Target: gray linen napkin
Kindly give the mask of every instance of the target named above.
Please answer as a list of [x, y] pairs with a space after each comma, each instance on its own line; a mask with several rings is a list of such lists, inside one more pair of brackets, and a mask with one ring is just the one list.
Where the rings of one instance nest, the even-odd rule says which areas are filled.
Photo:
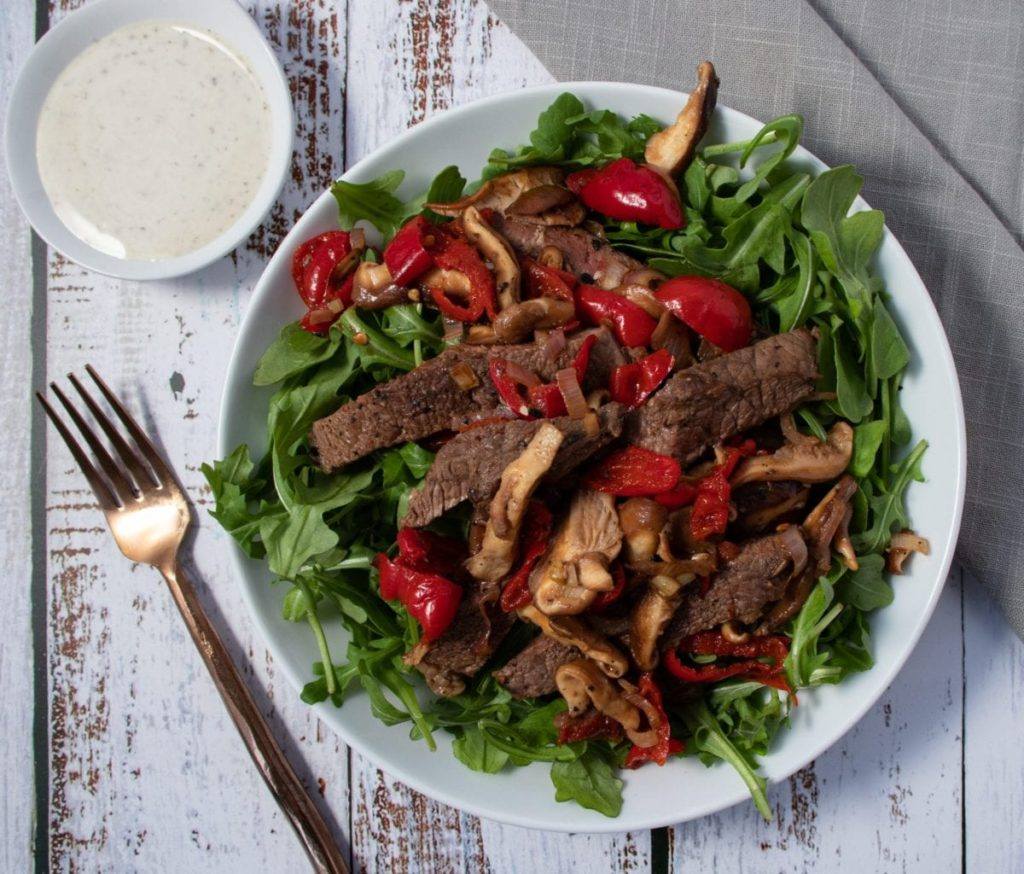
[[968, 427], [968, 487], [957, 558], [990, 589], [1019, 635], [1024, 635], [1024, 233], [1024, 15], [1015, 0], [952, 3], [876, 0], [715, 0], [711, 2], [652, 0], [489, 0], [490, 4], [559, 79], [634, 81], [689, 91], [698, 59], [713, 59], [722, 81], [719, 101], [762, 119], [797, 111], [806, 117], [805, 144], [828, 164], [853, 163], [865, 178], [864, 198], [885, 212], [887, 223], [910, 254], [939, 308], [958, 367]]

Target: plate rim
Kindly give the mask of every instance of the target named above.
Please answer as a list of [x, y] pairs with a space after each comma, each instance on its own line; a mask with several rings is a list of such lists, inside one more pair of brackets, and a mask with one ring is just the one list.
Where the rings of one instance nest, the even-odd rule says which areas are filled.
[[[942, 343], [930, 351], [941, 358], [951, 379], [955, 431], [956, 465], [953, 472], [955, 504], [930, 595], [909, 634], [901, 654], [888, 665], [875, 664], [870, 672], [883, 675], [877, 690], [845, 715], [841, 729], [831, 733], [830, 739], [808, 743], [800, 763], [780, 774], [767, 776], [769, 786], [783, 781], [841, 741], [881, 699], [918, 645], [946, 585], [961, 524], [966, 484], [966, 427], [959, 378], [948, 337], [930, 293], [905, 249], [886, 223], [883, 239], [890, 237], [906, 261], [924, 292], [929, 312], [939, 326]], [[365, 748], [360, 738], [348, 731], [340, 720], [326, 718], [340, 711], [321, 702], [312, 709], [347, 744], [384, 771], [424, 795], [465, 812], [491, 820], [547, 832], [603, 834], [664, 827], [696, 820], [729, 808], [750, 798], [742, 783], [735, 792], [719, 794], [713, 802], [700, 805], [683, 818], [670, 815], [629, 819], [625, 805], [617, 818], [588, 819], [586, 824], [543, 821], [441, 791], [400, 766], [396, 767]], [[357, 176], [367, 164], [402, 149], [413, 136], [443, 123], [448, 123], [473, 110], [519, 97], [603, 89], [629, 94], [641, 91], [675, 99], [682, 106], [689, 93], [661, 87], [622, 82], [581, 80], [550, 83], [497, 93], [439, 112], [371, 151], [342, 174], [341, 179]], [[284, 237], [262, 271], [240, 323], [226, 373], [218, 420], [217, 451], [222, 459], [236, 447], [229, 443], [227, 415], [233, 385], [251, 380], [251, 373], [242, 373], [242, 345], [256, 316], [255, 300], [272, 291], [268, 276], [271, 263], [297, 238], [296, 229], [321, 202], [332, 197], [329, 187], [312, 201]], [[234, 542], [229, 545], [237, 582], [250, 617], [277, 663], [297, 693], [308, 680], [292, 670], [245, 581], [248, 560]], [[760, 126], [762, 122], [741, 111], [719, 104], [717, 110]], [[830, 167], [801, 145], [793, 156], [808, 158], [817, 166]], [[858, 195], [853, 211], [870, 208], [866, 201]]]

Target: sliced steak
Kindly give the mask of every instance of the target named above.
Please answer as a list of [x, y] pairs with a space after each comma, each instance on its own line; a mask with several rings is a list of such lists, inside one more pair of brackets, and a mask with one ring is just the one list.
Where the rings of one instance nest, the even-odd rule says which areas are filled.
[[434, 693], [444, 697], [451, 697], [464, 691], [466, 679], [474, 676], [492, 655], [514, 623], [514, 615], [504, 612], [497, 603], [498, 589], [495, 584], [473, 584], [467, 591], [452, 624], [428, 649], [415, 665], [425, 678], [428, 685]]
[[[588, 332], [581, 332], [571, 337], [557, 360], [553, 362], [546, 357], [543, 346], [537, 343], [487, 347], [461, 344], [450, 348], [406, 374], [379, 385], [313, 424], [309, 438], [310, 446], [322, 469], [328, 472], [336, 470], [378, 449], [410, 441], [420, 440], [497, 408], [500, 402], [488, 373], [489, 361], [495, 357], [506, 358], [536, 373], [546, 381], [552, 380], [557, 370], [569, 366]], [[585, 383], [604, 387], [616, 363], [622, 363], [617, 343], [605, 328], [593, 331], [598, 339], [593, 349]], [[460, 389], [451, 374], [452, 367], [460, 363], [468, 365], [476, 377], [477, 385], [469, 390]]]
[[799, 330], [764, 339], [754, 345], [689, 368], [674, 375], [646, 404], [629, 416], [625, 438], [630, 442], [661, 454], [690, 461], [711, 445], [794, 409], [813, 394], [817, 376], [815, 339], [809, 331]]
[[456, 436], [440, 449], [421, 487], [410, 495], [408, 511], [402, 522], [404, 527], [423, 527], [465, 500], [477, 503], [489, 501], [498, 487], [502, 473], [509, 464], [522, 453], [544, 421], [548, 421], [566, 435], [544, 480], [555, 483], [566, 477], [589, 457], [621, 435], [624, 411], [620, 404], [607, 404], [599, 412], [600, 431], [594, 436], [589, 435], [582, 421], [564, 417], [547, 420], [511, 420], [478, 426]]
[[596, 285], [606, 289], [611, 289], [621, 284], [626, 274], [644, 267], [640, 262], [614, 248], [596, 236], [581, 228], [572, 228], [545, 226], [518, 219], [496, 216], [495, 222], [496, 227], [513, 247], [535, 259], [545, 247], [554, 246], [563, 254], [566, 268], [577, 276], [590, 277]]
[[784, 531], [747, 542], [737, 557], [729, 562], [715, 576], [705, 594], [695, 593], [684, 601], [672, 619], [665, 633], [665, 643], [672, 648], [683, 638], [734, 619], [749, 625], [758, 619], [766, 606], [782, 597], [791, 578], [803, 569], [807, 561], [807, 548], [799, 528], [792, 525]]
[[563, 664], [581, 657], [579, 650], [574, 647], [567, 646], [545, 635], [541, 634], [505, 665], [493, 674], [497, 681], [516, 698], [533, 698], [553, 693], [558, 690], [555, 681], [555, 671]]

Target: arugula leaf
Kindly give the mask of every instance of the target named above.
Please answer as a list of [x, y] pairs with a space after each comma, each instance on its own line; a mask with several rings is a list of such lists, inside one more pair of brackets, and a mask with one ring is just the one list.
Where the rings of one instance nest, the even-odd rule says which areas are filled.
[[906, 457], [889, 472], [887, 489], [869, 499], [872, 523], [870, 528], [852, 538], [858, 553], [879, 552], [888, 542], [893, 532], [909, 525], [904, 502], [904, 495], [911, 481], [923, 481], [924, 477], [920, 467], [923, 454], [927, 447], [927, 441], [921, 440]]
[[813, 673], [828, 661], [828, 652], [819, 652], [818, 645], [821, 635], [829, 625], [843, 610], [843, 604], [833, 604], [834, 594], [834, 582], [844, 569], [838, 565], [834, 565], [834, 570], [827, 576], [821, 577], [792, 624], [790, 651], [785, 663], [785, 669], [791, 685], [795, 688], [811, 685]]
[[609, 817], [615, 817], [621, 812], [623, 781], [618, 778], [615, 771], [605, 755], [601, 753], [595, 745], [589, 744], [583, 753], [576, 759], [566, 762], [556, 762], [552, 765], [551, 778], [556, 790], [555, 800], [559, 802], [574, 801], [585, 808], [597, 811]]
[[508, 764], [509, 758], [508, 753], [492, 744], [480, 729], [473, 724], [465, 728], [460, 736], [454, 739], [452, 743], [453, 754], [464, 764], [472, 770], [487, 773], [498, 773]]
[[297, 321], [286, 325], [272, 345], [262, 355], [253, 376], [253, 384], [259, 386], [269, 386], [300, 374], [331, 358], [336, 352], [342, 340], [342, 334], [333, 325], [327, 337], [317, 335], [303, 329]]
[[790, 229], [787, 236], [798, 266], [797, 280], [791, 291], [784, 297], [774, 303], [779, 316], [779, 332], [788, 332], [802, 326], [808, 319], [813, 302], [813, 292], [816, 284], [817, 262], [814, 249], [806, 235], [795, 233]]
[[239, 544], [245, 553], [252, 558], [262, 558], [265, 553], [263, 545], [259, 542], [260, 520], [266, 511], [251, 512], [250, 506], [254, 499], [264, 488], [266, 482], [257, 475], [257, 470], [251, 459], [248, 446], [242, 444], [223, 460], [201, 465], [201, 471], [209, 484], [215, 505], [210, 514]]
[[290, 512], [282, 511], [262, 517], [259, 522], [260, 537], [266, 547], [268, 564], [272, 573], [286, 579], [294, 578], [310, 558], [328, 551], [338, 543], [338, 536], [323, 520], [323, 510], [315, 506], [297, 505]]
[[782, 140], [783, 147], [761, 162], [752, 178], [739, 187], [735, 195], [736, 200], [742, 202], [748, 200], [764, 182], [772, 171], [791, 155], [798, 144], [802, 134], [803, 120], [801, 116], [794, 114], [780, 117], [763, 126], [756, 136], [748, 142], [740, 158], [740, 167], [745, 166], [755, 150], [764, 143], [767, 136], [772, 135], [774, 141]]
[[853, 451], [848, 470], [855, 478], [860, 479], [867, 476], [874, 466], [878, 450], [887, 431], [887, 423], [883, 420], [875, 420], [857, 425], [854, 429], [854, 436]]
[[755, 764], [732, 743], [705, 702], [702, 700], [689, 706], [682, 711], [683, 718], [692, 734], [692, 751], [697, 753], [704, 764], [709, 765], [718, 760], [727, 762], [734, 767], [747, 786], [755, 805], [766, 821], [771, 821], [772, 813], [766, 795], [767, 781], [757, 773]]
[[883, 303], [879, 301], [874, 304], [872, 319], [868, 362], [870, 376], [874, 379], [885, 379], [896, 375], [906, 368], [909, 362], [909, 351], [894, 321]]
[[340, 222], [343, 228], [350, 229], [359, 221], [366, 221], [375, 226], [385, 239], [390, 238], [407, 217], [406, 205], [394, 194], [405, 177], [404, 171], [394, 169], [366, 183], [356, 183], [340, 180], [333, 183], [330, 189], [338, 204]]
[[837, 591], [838, 596], [844, 603], [863, 611], [870, 611], [890, 604], [893, 599], [893, 588], [884, 576], [885, 560], [880, 554], [870, 554], [858, 558], [859, 566], [858, 570], [848, 573], [842, 578]]

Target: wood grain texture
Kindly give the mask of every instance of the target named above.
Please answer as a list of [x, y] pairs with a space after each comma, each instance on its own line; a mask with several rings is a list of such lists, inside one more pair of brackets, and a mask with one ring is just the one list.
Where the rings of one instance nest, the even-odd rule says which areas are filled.
[[[29, 235], [3, 178], [0, 182], [0, 269], [10, 300], [0, 336], [7, 378], [0, 390], [4, 538], [0, 553], [8, 572], [8, 599], [0, 618], [0, 686], [8, 703], [0, 715], [5, 783], [0, 870], [26, 870], [30, 863], [33, 799], [31, 748], [32, 657], [28, 600], [19, 596], [31, 575], [25, 483], [30, 477], [28, 385], [32, 378], [31, 332], [46, 343], [45, 376], [55, 380], [90, 360], [158, 433], [198, 503], [195, 561], [208, 587], [203, 594], [303, 778], [318, 788], [358, 871], [662, 871], [931, 871], [1024, 872], [1020, 819], [1024, 811], [1024, 649], [975, 584], [955, 574], [915, 654], [880, 702], [839, 744], [798, 775], [769, 791], [776, 821], [765, 825], [749, 804], [670, 831], [667, 859], [652, 850], [651, 835], [569, 836], [528, 831], [470, 817], [415, 793], [351, 752], [312, 716], [276, 668], [241, 604], [228, 558], [231, 542], [205, 515], [209, 497], [197, 465], [214, 455], [217, 413], [230, 344], [257, 276], [284, 233], [333, 176], [393, 136], [439, 110], [490, 94], [551, 80], [544, 68], [478, 0], [248, 0], [247, 6], [278, 52], [291, 86], [297, 125], [292, 177], [267, 220], [237, 252], [197, 274], [177, 281], [141, 284], [99, 277], [48, 253], [45, 310], [32, 312]], [[294, 839], [251, 766], [158, 577], [146, 568], [131, 567], [117, 553], [81, 480], [56, 436], [48, 433], [45, 448], [45, 570], [49, 738], [41, 753], [50, 770], [49, 849], [53, 870], [302, 871], [304, 863]], [[0, 33], [0, 91], [3, 101], [34, 34], [33, 4], [24, 0], [7, 9]], [[70, 3], [51, 8], [53, 23], [65, 16]]]
[[[4, 790], [0, 799], [0, 871], [24, 871], [30, 867], [35, 813], [32, 704], [34, 696], [33, 672], [32, 597], [32, 548], [39, 533], [32, 530], [32, 498], [26, 485], [32, 478], [30, 441], [33, 398], [27, 389], [33, 379], [33, 294], [30, 233], [4, 172], [0, 176], [0, 285], [6, 296], [5, 314], [0, 325], [0, 354], [4, 369], [0, 390], [0, 419], [4, 424], [0, 445], [0, 515], [0, 567], [4, 568], [3, 609], [0, 613], [0, 699], [5, 702], [0, 723], [0, 769], [4, 775]], [[29, 3], [20, 3], [5, 11], [0, 33], [0, 108], [5, 109], [9, 92], [34, 42], [34, 11]]]

